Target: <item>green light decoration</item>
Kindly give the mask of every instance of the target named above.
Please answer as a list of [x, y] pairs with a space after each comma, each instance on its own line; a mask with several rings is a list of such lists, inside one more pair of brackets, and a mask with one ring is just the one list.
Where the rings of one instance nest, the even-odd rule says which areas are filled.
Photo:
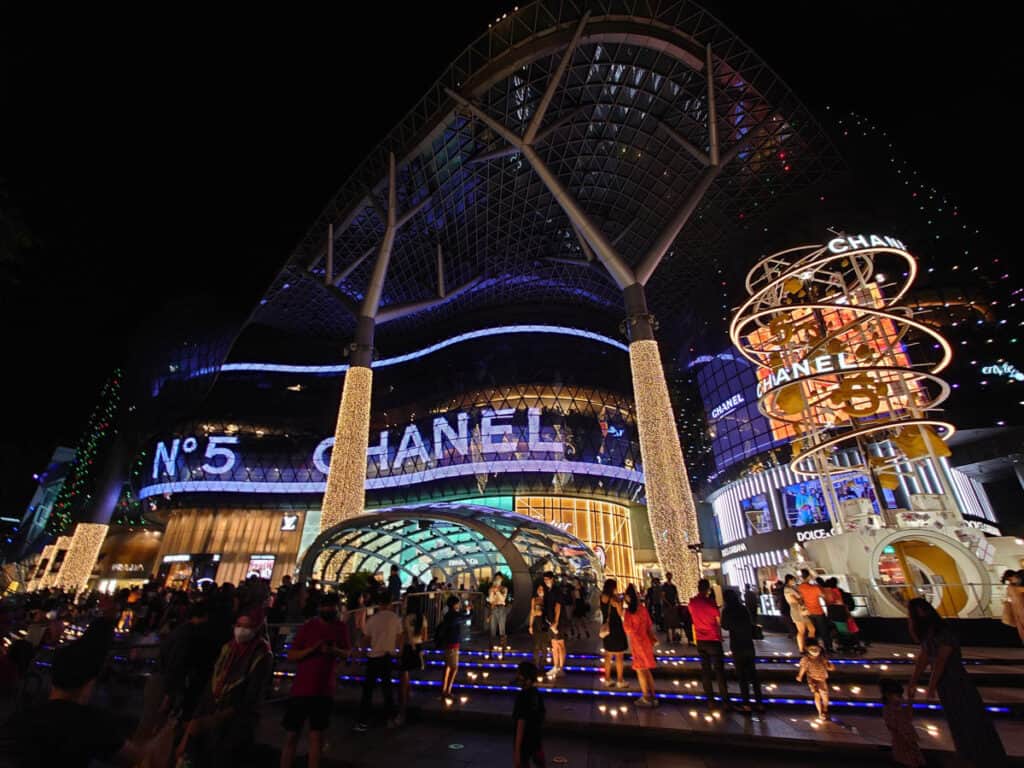
[[110, 448], [117, 431], [116, 423], [121, 404], [121, 391], [122, 371], [118, 367], [109, 377], [102, 388], [99, 400], [90, 417], [83, 435], [78, 444], [69, 474], [54, 503], [47, 525], [47, 532], [52, 535], [60, 535], [69, 532], [74, 522], [92, 503], [102, 465], [102, 459]]

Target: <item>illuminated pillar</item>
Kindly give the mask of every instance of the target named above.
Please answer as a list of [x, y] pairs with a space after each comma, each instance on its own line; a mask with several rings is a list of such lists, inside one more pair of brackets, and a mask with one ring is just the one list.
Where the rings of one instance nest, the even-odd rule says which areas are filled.
[[65, 536], [59, 536], [54, 543], [52, 552], [51, 561], [48, 566], [37, 587], [38, 588], [47, 588], [55, 586], [60, 574], [53, 571], [53, 562], [58, 556], [59, 552], [63, 550], [65, 553], [65, 558], [71, 542], [71, 537]]
[[642, 285], [635, 283], [624, 290], [630, 341], [629, 351], [638, 429], [646, 490], [647, 512], [659, 562], [665, 570], [672, 572], [682, 595], [687, 596], [696, 594], [700, 571], [699, 553], [688, 551], [687, 546], [699, 542], [696, 512], [661, 359]]
[[66, 591], [77, 592], [85, 588], [99, 555], [100, 550], [109, 528], [106, 524], [79, 522], [70, 540], [66, 556], [54, 582], [54, 586], [60, 587]]
[[42, 572], [37, 579], [34, 572], [33, 577], [29, 580], [27, 588], [29, 592], [42, 588], [47, 574], [52, 563], [52, 560], [56, 552], [56, 548], [54, 544], [44, 546], [37, 562], [36, 571], [38, 572], [40, 564], [45, 564]]

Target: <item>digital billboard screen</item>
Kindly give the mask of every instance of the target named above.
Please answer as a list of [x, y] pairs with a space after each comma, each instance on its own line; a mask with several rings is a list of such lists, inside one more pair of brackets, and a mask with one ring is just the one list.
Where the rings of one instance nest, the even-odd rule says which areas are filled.
[[746, 523], [748, 535], [768, 533], [774, 529], [769, 500], [765, 494], [758, 494], [741, 500], [740, 504]]

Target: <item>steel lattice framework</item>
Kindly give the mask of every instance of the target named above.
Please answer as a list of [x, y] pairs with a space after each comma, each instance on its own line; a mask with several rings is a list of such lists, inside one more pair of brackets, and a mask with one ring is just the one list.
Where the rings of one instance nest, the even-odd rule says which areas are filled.
[[[825, 176], [839, 162], [828, 140], [801, 104], [762, 60], [700, 6], [687, 2], [620, 1], [566, 2], [541, 0], [508, 15], [465, 49], [399, 124], [366, 157], [318, 217], [254, 312], [250, 322], [323, 339], [351, 339], [357, 306], [365, 299], [382, 243], [394, 237], [376, 324], [392, 329], [425, 319], [440, 320], [483, 306], [559, 303], [622, 317], [622, 284], [603, 259], [592, 232], [586, 236], [551, 188], [559, 184], [646, 289], [650, 307], [670, 335], [700, 313], [721, 316], [720, 297], [706, 290], [719, 264], [728, 261], [730, 238], [746, 220], [769, 209], [774, 201]], [[389, 204], [389, 156], [394, 155], [394, 205]], [[538, 160], [554, 178], [541, 179]]]

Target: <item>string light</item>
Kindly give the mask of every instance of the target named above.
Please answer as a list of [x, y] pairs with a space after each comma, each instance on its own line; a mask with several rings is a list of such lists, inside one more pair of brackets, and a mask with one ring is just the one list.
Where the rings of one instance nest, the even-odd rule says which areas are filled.
[[85, 588], [92, 571], [109, 528], [107, 524], [87, 523], [79, 522], [69, 542], [68, 551], [54, 583], [66, 591], [77, 592]]
[[326, 487], [322, 505], [321, 526], [322, 531], [363, 513], [366, 475], [366, 454], [368, 446], [373, 374], [369, 367], [354, 366], [346, 373], [338, 415]]
[[695, 594], [700, 574], [699, 553], [688, 552], [687, 545], [699, 543], [696, 514], [687, 472], [682, 453], [657, 342], [653, 340], [638, 340], [631, 343], [629, 350], [638, 428], [646, 485], [647, 510], [658, 560], [664, 569], [673, 572], [682, 594]]

